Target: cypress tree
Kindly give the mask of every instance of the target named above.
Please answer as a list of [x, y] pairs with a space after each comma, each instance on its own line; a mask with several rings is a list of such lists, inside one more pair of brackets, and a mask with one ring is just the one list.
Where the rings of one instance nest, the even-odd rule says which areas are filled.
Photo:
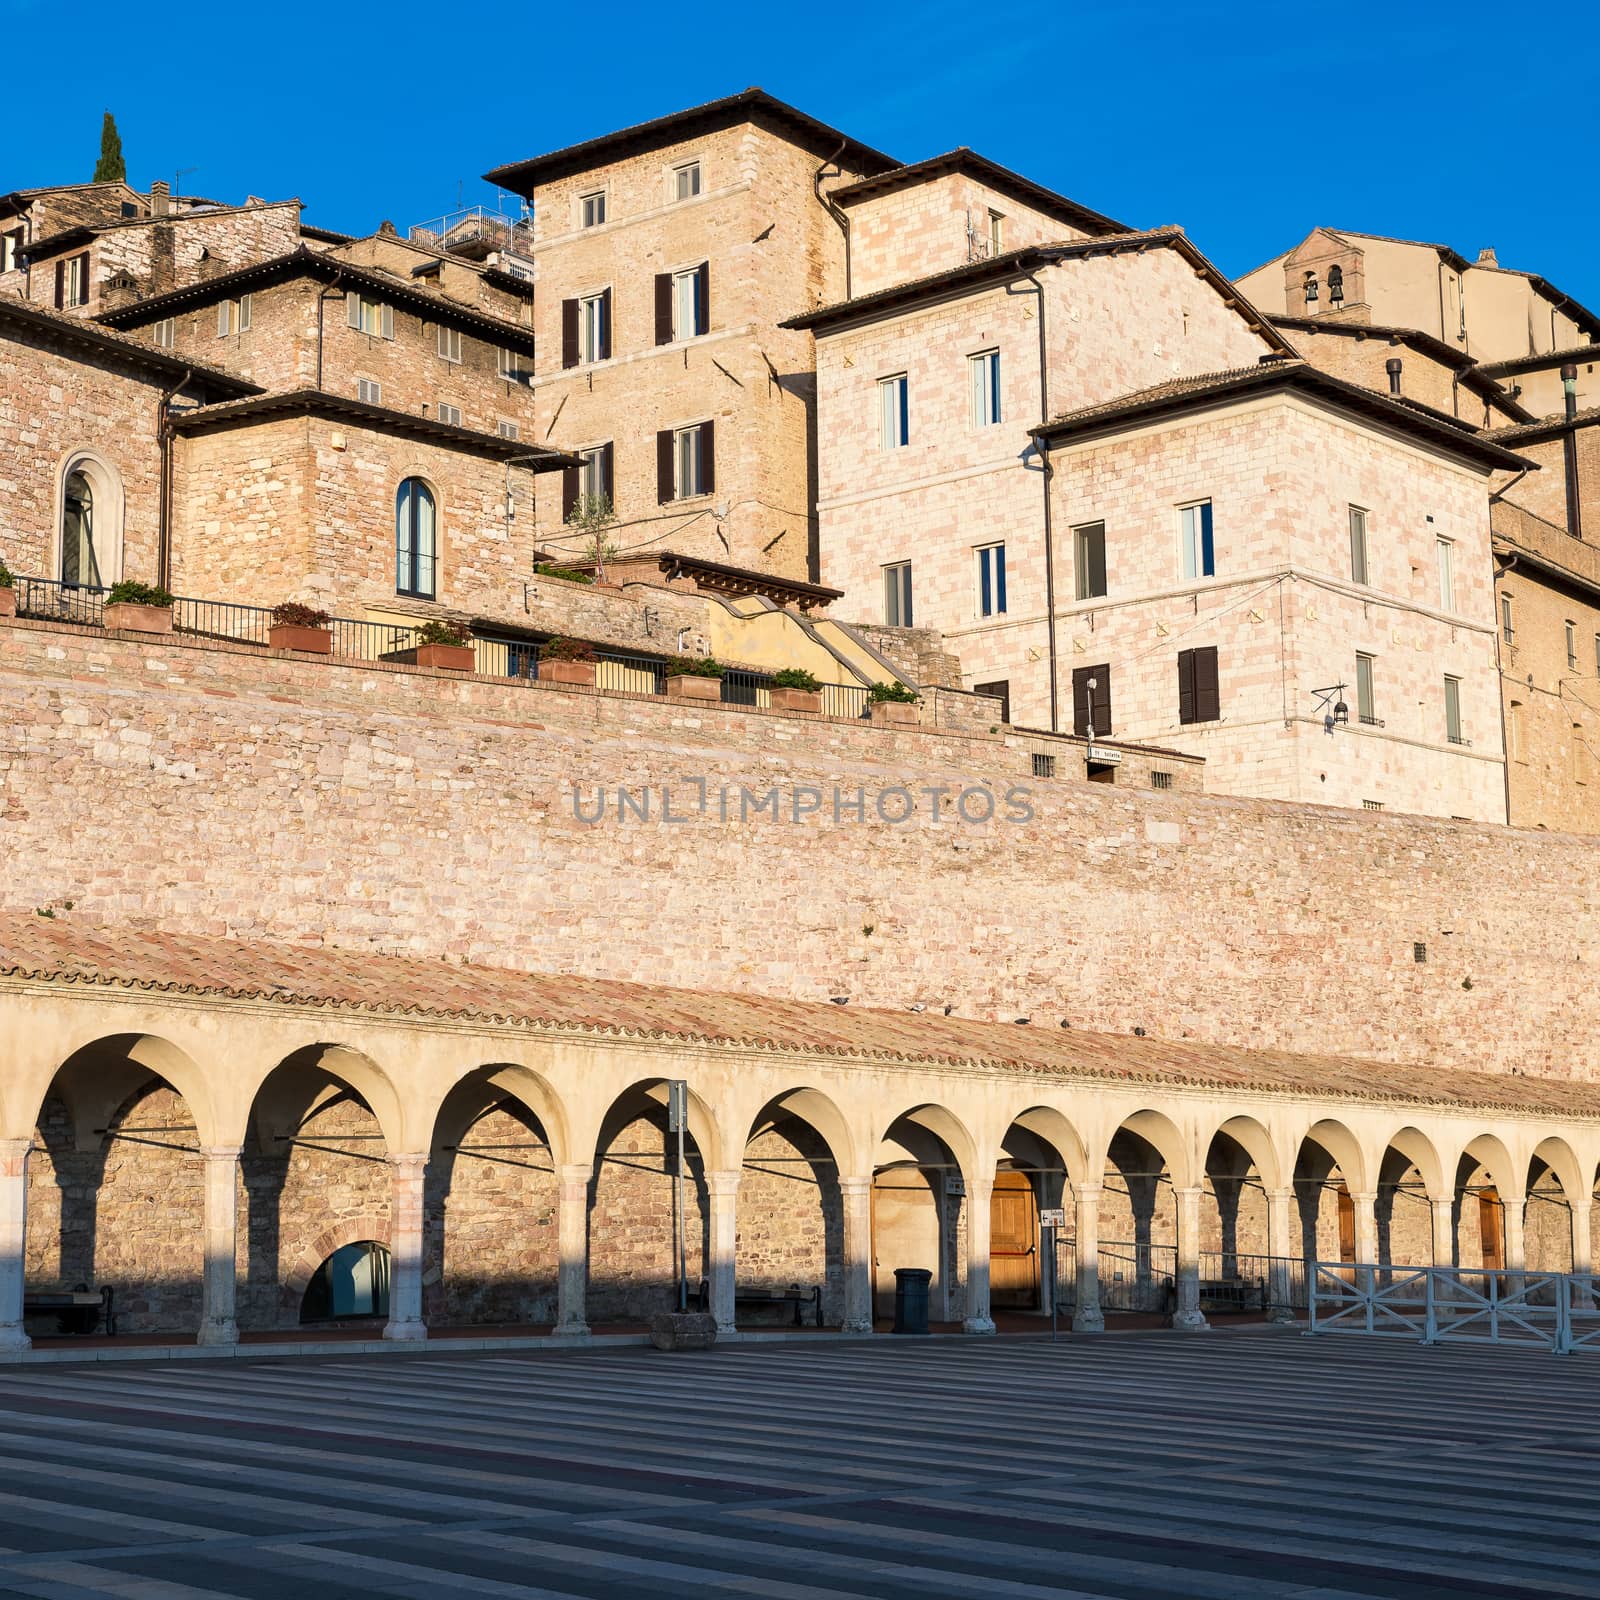
[[126, 171], [121, 142], [114, 118], [110, 111], [106, 110], [103, 118], [100, 153], [93, 175], [93, 182], [126, 181]]

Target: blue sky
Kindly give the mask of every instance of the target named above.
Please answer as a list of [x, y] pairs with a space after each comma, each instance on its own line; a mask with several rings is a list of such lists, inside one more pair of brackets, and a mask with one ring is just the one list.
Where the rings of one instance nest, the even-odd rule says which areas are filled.
[[756, 84], [906, 161], [965, 144], [1134, 226], [1180, 223], [1224, 271], [1239, 274], [1293, 245], [1316, 223], [1446, 242], [1470, 256], [1492, 243], [1502, 264], [1535, 271], [1600, 309], [1600, 239], [1592, 142], [1598, 95], [1583, 70], [1600, 44], [1600, 5], [1559, 0], [1521, 18], [1501, 3], [1286, 4], [1060, 0], [1038, 9], [940, 3], [911, 8], [754, 6], [697, 0], [687, 29], [669, 24], [667, 5], [446, 7], [409, 0], [343, 12], [292, 0], [235, 17], [182, 0], [151, 13], [89, 0], [75, 12], [74, 37], [94, 45], [62, 57], [59, 0], [0, 0], [11, 59], [51, 65], [0, 135], [0, 188], [86, 179], [94, 166], [102, 108], [116, 112], [133, 181], [141, 186], [189, 167], [185, 188], [223, 200], [300, 195], [308, 220], [350, 231], [417, 222], [494, 194], [479, 179], [488, 168]]

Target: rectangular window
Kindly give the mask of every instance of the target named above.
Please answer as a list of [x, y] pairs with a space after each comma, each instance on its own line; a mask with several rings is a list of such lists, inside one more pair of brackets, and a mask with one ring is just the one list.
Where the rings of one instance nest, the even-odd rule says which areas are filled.
[[1578, 666], [1577, 626], [1575, 622], [1568, 619], [1565, 623], [1565, 639], [1568, 670], [1576, 671]]
[[153, 330], [154, 342], [158, 347], [169, 350], [173, 348], [175, 343], [175, 319], [167, 318], [155, 323]]
[[674, 431], [675, 495], [676, 499], [685, 499], [708, 493], [710, 489], [706, 459], [707, 431], [705, 425], [696, 425]]
[[8, 273], [18, 269], [20, 264], [19, 255], [24, 238], [24, 230], [16, 229], [0, 234], [0, 273]]
[[609, 354], [608, 317], [609, 292], [602, 293], [580, 298], [578, 304], [579, 328], [579, 355], [581, 363], [593, 363], [606, 359]]
[[382, 403], [382, 386], [378, 381], [366, 379], [358, 379], [358, 399], [363, 402], [376, 405]]
[[969, 370], [972, 425], [976, 428], [992, 426], [1002, 422], [1000, 384], [1000, 356], [997, 350], [969, 357]]
[[1056, 775], [1055, 756], [1034, 752], [1032, 756], [1032, 775], [1037, 778], [1052, 778]]
[[531, 381], [533, 374], [531, 358], [520, 353], [500, 346], [498, 353], [498, 375], [507, 381], [527, 384]]
[[1074, 564], [1076, 596], [1079, 600], [1104, 596], [1107, 592], [1105, 549], [1105, 530], [1103, 522], [1074, 529]]
[[1448, 742], [1454, 745], [1461, 745], [1465, 743], [1462, 730], [1460, 695], [1461, 680], [1457, 677], [1446, 675], [1444, 679], [1444, 696], [1446, 729]]
[[1597, 676], [1600, 676], [1600, 633], [1597, 633], [1594, 637], [1596, 672]]
[[901, 374], [878, 381], [880, 420], [880, 448], [890, 450], [907, 446], [909, 437], [908, 396], [908, 375]]
[[1220, 701], [1217, 648], [1213, 646], [1180, 651], [1178, 656], [1179, 716], [1180, 725], [1220, 721]]
[[1364, 586], [1369, 583], [1367, 533], [1368, 513], [1364, 509], [1351, 505], [1348, 512], [1349, 522], [1351, 577], [1353, 582]]
[[1514, 638], [1513, 613], [1513, 603], [1510, 595], [1503, 594], [1500, 599], [1502, 631], [1504, 641], [1509, 645]]
[[462, 360], [462, 336], [460, 330], [442, 325], [437, 328], [437, 347], [439, 356], [449, 362], [458, 363]]
[[991, 209], [988, 213], [988, 243], [991, 256], [999, 255], [1004, 249], [1005, 223], [1004, 215]]
[[602, 190], [589, 193], [579, 197], [580, 227], [587, 228], [603, 224], [606, 219], [606, 193]]
[[520, 427], [516, 421], [501, 419], [497, 421], [497, 432], [499, 437], [512, 441], [518, 441], [520, 437]]
[[1079, 737], [1106, 737], [1112, 733], [1111, 708], [1111, 669], [1109, 663], [1074, 669], [1072, 682], [1075, 732]]
[[230, 299], [219, 302], [217, 309], [217, 333], [219, 337], [234, 335], [250, 327], [250, 296], [244, 296], [237, 300]]
[[979, 616], [985, 617], [1002, 614], [1007, 611], [1005, 545], [1002, 543], [976, 549]]
[[394, 339], [393, 310], [391, 306], [352, 290], [347, 296], [347, 322], [352, 329], [376, 337]]
[[579, 492], [593, 503], [603, 498], [609, 501], [611, 494], [609, 467], [612, 447], [608, 444], [584, 449], [578, 452], [583, 464], [579, 471]]
[[1508, 754], [1512, 760], [1521, 762], [1526, 760], [1523, 729], [1524, 707], [1522, 702], [1510, 701], [1507, 710], [1507, 734]]
[[69, 258], [65, 263], [65, 306], [76, 307], [87, 304], [89, 297], [88, 255], [84, 253]]
[[1182, 555], [1182, 575], [1186, 580], [1214, 576], [1214, 557], [1212, 503], [1208, 500], [1179, 508]]
[[442, 402], [437, 407], [437, 420], [442, 424], [457, 426], [461, 426], [462, 414], [458, 406]]
[[1152, 769], [1150, 774], [1151, 788], [1159, 790], [1166, 790], [1172, 788], [1172, 774], [1168, 771], [1156, 769]]
[[912, 564], [905, 562], [884, 566], [885, 621], [888, 626], [913, 627]]
[[701, 191], [701, 167], [697, 160], [673, 168], [674, 192], [675, 199], [681, 201], [699, 195]]
[[694, 268], [672, 273], [672, 334], [676, 341], [704, 335], [708, 330], [708, 264], [703, 264]]
[[1367, 725], [1376, 725], [1374, 689], [1374, 657], [1359, 652], [1356, 656], [1356, 674], [1357, 708], [1360, 723]]
[[1009, 679], [973, 684], [973, 693], [991, 698], [998, 703], [998, 721], [1006, 723], [1010, 723]]
[[1454, 541], [1442, 537], [1436, 539], [1436, 557], [1438, 572], [1440, 609], [1447, 613], [1454, 613], [1455, 606]]

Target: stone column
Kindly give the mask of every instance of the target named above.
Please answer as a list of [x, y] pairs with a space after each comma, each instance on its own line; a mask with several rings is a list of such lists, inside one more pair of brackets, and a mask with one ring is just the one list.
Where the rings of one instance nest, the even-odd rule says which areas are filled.
[[554, 1332], [561, 1336], [584, 1337], [590, 1332], [586, 1319], [588, 1192], [592, 1169], [589, 1165], [569, 1164], [558, 1168], [558, 1320]]
[[1292, 1186], [1268, 1190], [1268, 1274], [1269, 1322], [1282, 1324], [1294, 1322], [1295, 1314], [1291, 1304], [1292, 1281], [1291, 1268], [1294, 1253], [1294, 1224], [1297, 1197]]
[[1502, 1280], [1505, 1295], [1520, 1295], [1525, 1287], [1526, 1250], [1525, 1245], [1525, 1199], [1503, 1199], [1503, 1217], [1506, 1275]]
[[1200, 1329], [1209, 1326], [1199, 1304], [1200, 1211], [1203, 1189], [1197, 1186], [1176, 1189], [1177, 1209], [1177, 1302], [1172, 1324], [1175, 1328]]
[[205, 1161], [204, 1186], [204, 1245], [201, 1316], [197, 1342], [202, 1345], [230, 1345], [238, 1342], [236, 1315], [237, 1253], [237, 1199], [239, 1147], [205, 1147], [201, 1151]]
[[[1593, 1311], [1595, 1303], [1590, 1276], [1593, 1271], [1592, 1248], [1592, 1202], [1571, 1207], [1571, 1264], [1573, 1273], [1584, 1277], [1588, 1281], [1572, 1283], [1571, 1302], [1573, 1310]], [[0, 1329], [0, 1340], [4, 1330]]]
[[844, 1271], [844, 1318], [842, 1332], [849, 1334], [871, 1334], [874, 1329], [874, 1281], [871, 1234], [872, 1176], [839, 1178], [843, 1212]]
[[1356, 1281], [1364, 1292], [1372, 1292], [1376, 1285], [1376, 1268], [1378, 1264], [1378, 1247], [1376, 1217], [1376, 1194], [1370, 1191], [1352, 1192]]
[[1105, 1324], [1100, 1302], [1098, 1270], [1100, 1207], [1102, 1188], [1100, 1184], [1081, 1183], [1075, 1186], [1075, 1269], [1076, 1297], [1072, 1320], [1072, 1332], [1086, 1334], [1103, 1332]]
[[390, 1155], [389, 1160], [392, 1169], [390, 1318], [382, 1335], [387, 1340], [418, 1341], [427, 1339], [427, 1329], [422, 1316], [422, 1268], [424, 1225], [424, 1186], [429, 1157], [427, 1153]]
[[977, 1165], [975, 1179], [966, 1185], [967, 1266], [965, 1334], [992, 1335], [996, 1330], [991, 1314], [990, 1284], [991, 1212], [994, 1162]]
[[1451, 1268], [1455, 1265], [1454, 1198], [1431, 1198], [1432, 1226], [1432, 1259], [1434, 1267]]
[[710, 1258], [708, 1270], [710, 1309], [716, 1321], [719, 1339], [736, 1333], [736, 1275], [737, 1197], [742, 1171], [706, 1172], [705, 1178], [710, 1204]]
[[33, 1142], [31, 1138], [0, 1140], [0, 1357], [24, 1354], [32, 1345], [25, 1331], [23, 1317], [25, 1278], [25, 1234], [27, 1189], [26, 1162]]

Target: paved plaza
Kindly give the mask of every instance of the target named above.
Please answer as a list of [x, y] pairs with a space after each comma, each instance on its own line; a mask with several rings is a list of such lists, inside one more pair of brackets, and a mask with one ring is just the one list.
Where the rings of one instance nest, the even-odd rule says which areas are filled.
[[1503, 1349], [1443, 1348], [1262, 1329], [1073, 1339], [744, 1345], [697, 1356], [630, 1350], [0, 1368], [0, 1595], [186, 1600], [203, 1597], [751, 1595], [777, 1600], [964, 1596], [1277, 1597], [1594, 1596], [1600, 1563], [1599, 1361]]

